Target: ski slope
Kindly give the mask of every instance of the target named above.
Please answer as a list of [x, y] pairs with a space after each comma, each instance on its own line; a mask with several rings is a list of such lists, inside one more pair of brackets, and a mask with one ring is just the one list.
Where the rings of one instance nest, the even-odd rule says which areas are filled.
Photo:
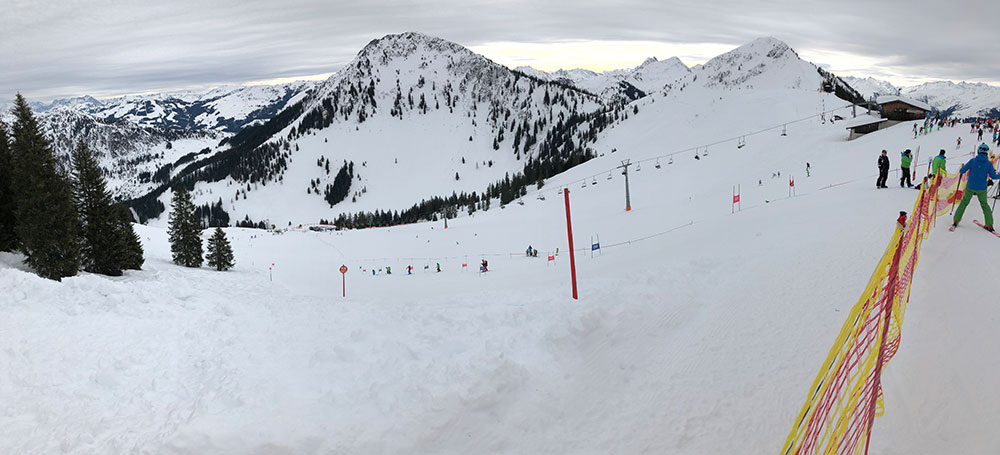
[[[962, 126], [914, 139], [907, 123], [848, 142], [844, 128], [813, 116], [844, 102], [809, 90], [698, 91], [690, 97], [709, 101], [678, 106], [685, 98], [654, 97], [639, 104], [639, 113], [603, 133], [596, 144], [604, 155], [552, 179], [519, 203], [442, 222], [343, 232], [227, 230], [236, 252], [237, 268], [225, 273], [170, 265], [166, 234], [161, 227], [137, 226], [147, 251], [145, 270], [114, 278], [84, 274], [55, 284], [24, 271], [16, 255], [0, 254], [0, 346], [1, 451], [8, 453], [308, 453], [547, 454], [664, 453], [697, 454], [776, 453], [786, 437], [817, 370], [894, 230], [898, 211], [912, 208], [916, 191], [874, 188], [876, 154], [886, 148], [896, 166], [901, 149], [920, 147], [919, 164], [941, 147], [948, 150], [951, 171], [976, 144]], [[1000, 364], [979, 353], [996, 343], [994, 292], [979, 276], [997, 273], [994, 238], [971, 225], [980, 210], [971, 206], [959, 231], [948, 233], [944, 219], [931, 235], [916, 271], [899, 353], [884, 373], [886, 414], [874, 422], [872, 453], [992, 453], [1000, 447], [995, 431], [1000, 399], [989, 391]], [[586, 248], [593, 234], [605, 245], [599, 257], [577, 252], [580, 300], [571, 300], [562, 187], [569, 188], [576, 246]], [[624, 181], [613, 169], [623, 158], [642, 163], [630, 172], [632, 211], [624, 212]], [[710, 146], [696, 161], [693, 148], [746, 134], [746, 147], [736, 148], [736, 140]], [[731, 215], [731, 186], [742, 186], [742, 211]], [[349, 265], [344, 299], [337, 266]], [[529, 244], [543, 252], [536, 259], [522, 256]], [[557, 248], [561, 251], [553, 265], [542, 257]], [[482, 258], [489, 259], [489, 273], [475, 271]], [[394, 273], [372, 276], [371, 269], [388, 266]], [[794, 176], [796, 196], [788, 197], [789, 176]], [[965, 148], [953, 149], [960, 134]]]

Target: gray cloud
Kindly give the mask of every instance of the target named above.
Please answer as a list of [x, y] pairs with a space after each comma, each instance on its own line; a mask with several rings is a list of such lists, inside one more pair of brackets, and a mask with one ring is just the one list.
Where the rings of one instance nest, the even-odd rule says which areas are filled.
[[857, 65], [829, 62], [834, 72], [894, 78], [1000, 81], [1000, 33], [989, 22], [1000, 15], [998, 2], [961, 0], [952, 2], [779, 0], [755, 3], [731, 0], [693, 2], [689, 0], [562, 1], [376, 0], [358, 2], [326, 1], [219, 0], [150, 2], [110, 0], [47, 2], [3, 0], [0, 31], [0, 99], [7, 101], [18, 91], [35, 100], [86, 94], [101, 96], [208, 86], [285, 77], [298, 77], [331, 72], [343, 66], [370, 40], [389, 33], [419, 31], [471, 46], [500, 41], [542, 43], [570, 40], [640, 40], [679, 43], [718, 43], [736, 46], [763, 35], [774, 36], [785, 41], [802, 54], [838, 52], [867, 58], [873, 64]]

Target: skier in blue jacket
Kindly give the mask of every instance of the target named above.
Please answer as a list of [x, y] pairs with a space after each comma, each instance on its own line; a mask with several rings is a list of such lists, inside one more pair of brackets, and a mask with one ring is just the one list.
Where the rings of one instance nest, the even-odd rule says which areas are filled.
[[968, 172], [966, 191], [954, 215], [953, 226], [957, 226], [963, 215], [965, 210], [973, 195], [976, 195], [980, 202], [985, 219], [985, 228], [993, 233], [993, 214], [987, 202], [987, 176], [998, 181], [1000, 177], [986, 154], [990, 148], [984, 143], [979, 146], [977, 155], [960, 168], [959, 175]]

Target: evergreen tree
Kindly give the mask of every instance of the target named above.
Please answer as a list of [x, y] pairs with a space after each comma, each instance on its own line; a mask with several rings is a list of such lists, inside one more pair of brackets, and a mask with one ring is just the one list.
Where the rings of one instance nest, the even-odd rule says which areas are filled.
[[117, 233], [116, 237], [119, 243], [116, 249], [120, 252], [121, 258], [121, 265], [124, 269], [133, 270], [140, 270], [144, 262], [144, 251], [139, 237], [135, 232], [132, 225], [133, 218], [131, 213], [123, 204], [117, 204], [113, 207], [117, 215]]
[[209, 239], [208, 246], [207, 261], [209, 266], [215, 268], [219, 271], [227, 270], [233, 267], [234, 263], [234, 259], [232, 249], [228, 241], [224, 232], [221, 228], [217, 227], [213, 236]]
[[19, 246], [15, 232], [15, 210], [16, 206], [11, 179], [13, 178], [11, 171], [11, 153], [6, 130], [4, 125], [0, 122], [0, 251], [13, 251]]
[[190, 193], [185, 188], [178, 188], [171, 201], [172, 209], [169, 219], [169, 227], [168, 231], [173, 261], [176, 264], [188, 267], [200, 267], [203, 260], [202, 242], [200, 237], [201, 231], [200, 219], [197, 217]]
[[114, 208], [110, 192], [106, 189], [106, 183], [99, 166], [86, 144], [81, 139], [72, 154], [74, 199], [79, 217], [79, 227], [81, 251], [81, 267], [89, 272], [113, 276], [121, 276], [123, 270], [121, 245], [119, 223], [119, 218]]
[[79, 245], [77, 233], [77, 216], [73, 202], [72, 188], [67, 178], [59, 169], [49, 141], [45, 138], [39, 125], [23, 96], [18, 93], [13, 111], [15, 118], [12, 130], [11, 156], [12, 186], [15, 202], [15, 233], [20, 241], [20, 248], [26, 257], [25, 262], [42, 277], [56, 280], [77, 274], [79, 267]]

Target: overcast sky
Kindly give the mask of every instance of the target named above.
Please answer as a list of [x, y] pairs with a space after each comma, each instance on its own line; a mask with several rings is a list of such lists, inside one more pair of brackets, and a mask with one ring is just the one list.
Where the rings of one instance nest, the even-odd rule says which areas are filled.
[[768, 2], [692, 0], [547, 1], [409, 0], [311, 1], [267, 0], [175, 0], [161, 1], [99, 0], [0, 0], [0, 99], [9, 100], [18, 90], [31, 100], [47, 101], [53, 98], [88, 94], [100, 98], [122, 94], [202, 88], [226, 84], [324, 77], [347, 63], [368, 41], [394, 32], [417, 31], [454, 41], [507, 66], [529, 65], [549, 70], [567, 66], [599, 70], [639, 65], [646, 57], [679, 57], [691, 66], [760, 36], [773, 36], [791, 45], [802, 57], [842, 75], [874, 76], [903, 86], [933, 80], [1000, 82], [1000, 0], [907, 1], [838, 1], [778, 0]]

